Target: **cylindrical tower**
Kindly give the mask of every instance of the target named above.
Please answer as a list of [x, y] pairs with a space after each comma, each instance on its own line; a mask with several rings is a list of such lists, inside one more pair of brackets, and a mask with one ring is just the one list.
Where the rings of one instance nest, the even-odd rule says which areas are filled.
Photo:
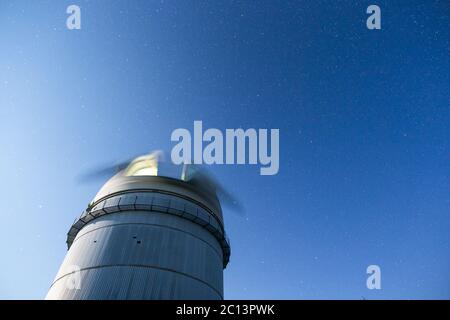
[[224, 229], [221, 207], [216, 195], [207, 181], [186, 179], [186, 166], [178, 179], [162, 175], [159, 171], [157, 159], [154, 155], [148, 155], [134, 160], [128, 167], [117, 174], [104, 185], [86, 210], [72, 226], [68, 234], [67, 242], [69, 250], [45, 299], [223, 299], [223, 270], [229, 261], [230, 247]]

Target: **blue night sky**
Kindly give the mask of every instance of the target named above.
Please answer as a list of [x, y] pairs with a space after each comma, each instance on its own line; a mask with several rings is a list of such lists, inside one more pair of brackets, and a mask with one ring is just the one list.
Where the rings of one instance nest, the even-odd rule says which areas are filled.
[[[447, 0], [375, 1], [124, 1], [0, 1], [0, 139], [1, 153], [0, 299], [43, 299], [66, 253], [66, 232], [105, 181], [78, 184], [77, 177], [86, 170], [156, 149], [172, 150], [171, 132], [179, 127], [193, 130], [193, 120], [202, 120], [205, 128], [280, 128], [280, 172], [273, 176], [260, 176], [258, 165], [211, 166], [210, 170], [247, 208], [243, 218], [224, 208], [226, 228], [232, 245], [231, 261], [224, 273], [226, 299], [395, 299], [450, 298], [450, 5]], [[72, 3], [81, 6], [82, 30], [66, 29], [66, 7]], [[382, 30], [366, 29], [366, 9], [371, 3], [381, 6]], [[373, 263], [382, 267], [382, 290], [368, 290], [366, 268]]]

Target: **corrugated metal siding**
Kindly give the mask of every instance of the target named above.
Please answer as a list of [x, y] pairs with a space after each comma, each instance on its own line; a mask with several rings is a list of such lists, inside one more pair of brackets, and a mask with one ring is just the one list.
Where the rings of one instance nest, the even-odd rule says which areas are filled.
[[185, 300], [194, 299], [202, 299], [219, 300], [223, 298], [218, 292], [200, 282], [188, 277], [184, 277], [174, 273], [161, 270], [138, 267], [119, 267], [117, 266], [98, 269], [90, 269], [81, 271], [81, 290], [68, 289], [63, 277], [53, 285], [46, 298], [49, 299], [70, 299], [95, 300], [106, 299], [110, 300], [114, 299], [127, 300], [162, 299], [170, 300], [175, 299], [181, 299]]
[[[223, 295], [223, 270], [222, 249], [216, 238], [199, 225], [173, 215], [151, 212], [125, 211], [100, 217], [88, 223], [77, 235], [65, 259], [47, 296], [50, 299], [220, 299]], [[67, 276], [72, 271], [73, 264], [81, 268], [81, 290], [66, 289]]]
[[222, 249], [223, 257], [223, 267], [225, 268], [229, 261], [230, 253], [229, 239], [227, 238], [223, 227], [212, 212], [207, 212], [204, 208], [185, 199], [174, 195], [163, 194], [155, 191], [150, 191], [146, 192], [136, 192], [114, 195], [108, 198], [102, 200], [92, 208], [88, 208], [72, 226], [68, 233], [67, 242], [69, 249], [77, 235], [91, 221], [112, 213], [137, 210], [164, 213], [181, 217], [192, 221], [208, 230], [218, 241]]

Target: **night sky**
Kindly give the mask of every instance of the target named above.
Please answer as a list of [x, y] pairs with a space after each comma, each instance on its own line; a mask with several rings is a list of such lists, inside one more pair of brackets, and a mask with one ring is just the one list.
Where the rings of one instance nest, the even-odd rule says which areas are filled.
[[[193, 130], [193, 120], [202, 120], [204, 128], [257, 128], [280, 129], [280, 170], [276, 176], [261, 176], [257, 165], [218, 165], [207, 168], [245, 205], [243, 218], [224, 207], [226, 229], [231, 240], [232, 257], [224, 273], [225, 299], [450, 299], [450, 4], [448, 0], [371, 1], [143, 1], [17, 1], [1, 0], [0, 5], [0, 177], [1, 222], [0, 229], [0, 299], [43, 299], [66, 253], [65, 234], [105, 181], [78, 184], [77, 177], [87, 170], [157, 149], [172, 150], [171, 132], [179, 127]], [[66, 29], [66, 7], [72, 3], [81, 6], [81, 30]], [[382, 290], [368, 290], [366, 267], [373, 264], [381, 266]], [[372, 3], [381, 7], [381, 30], [366, 29], [367, 9]]]

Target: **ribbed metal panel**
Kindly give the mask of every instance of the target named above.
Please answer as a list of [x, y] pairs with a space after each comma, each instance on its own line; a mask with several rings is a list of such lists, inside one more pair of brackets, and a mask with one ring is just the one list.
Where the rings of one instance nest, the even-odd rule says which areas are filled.
[[46, 298], [47, 299], [96, 300], [111, 299], [130, 300], [161, 299], [169, 300], [172, 299], [181, 299], [185, 300], [194, 299], [202, 299], [219, 300], [223, 298], [220, 293], [192, 278], [179, 276], [178, 274], [162, 270], [139, 267], [127, 266], [125, 267], [117, 266], [96, 269], [82, 270], [80, 275], [82, 280], [80, 290], [69, 289], [66, 285], [64, 281], [58, 281], [53, 285]]
[[205, 210], [202, 206], [197, 203], [191, 203], [185, 199], [178, 198], [177, 196], [159, 193], [155, 191], [149, 192], [136, 192], [114, 195], [101, 201], [83, 213], [78, 220], [74, 223], [69, 231], [67, 241], [69, 249], [77, 234], [91, 221], [102, 216], [117, 212], [138, 210], [165, 213], [181, 217], [197, 224], [204, 228], [214, 235], [222, 247], [223, 259], [223, 266], [226, 267], [230, 256], [230, 250], [229, 241], [226, 235], [221, 221], [215, 214], [210, 211]]
[[[223, 270], [230, 259], [230, 246], [225, 232], [220, 204], [214, 192], [197, 190], [195, 186], [179, 180], [162, 177], [145, 176], [127, 177], [119, 174], [106, 183], [83, 214], [75, 221], [68, 233], [67, 242], [69, 250], [47, 295], [46, 299], [223, 299]], [[78, 284], [74, 287], [74, 281]]]
[[[223, 295], [223, 255], [221, 247], [216, 238], [204, 228], [188, 220], [173, 215], [156, 212], [124, 211], [120, 212], [104, 215], [88, 223], [77, 235], [64, 261], [48, 294], [46, 299], [221, 299]], [[73, 265], [80, 268], [80, 290], [67, 288], [68, 275], [73, 271]]]

